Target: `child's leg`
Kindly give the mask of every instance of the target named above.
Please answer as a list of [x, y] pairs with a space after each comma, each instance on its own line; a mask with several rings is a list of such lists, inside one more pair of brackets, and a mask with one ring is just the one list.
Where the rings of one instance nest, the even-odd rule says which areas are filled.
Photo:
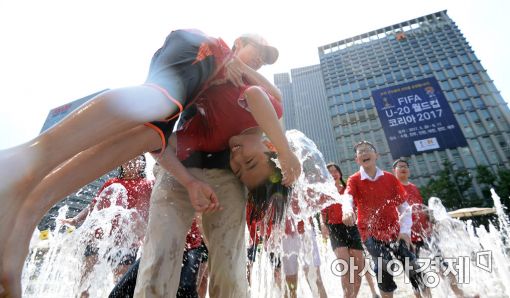
[[[159, 90], [145, 86], [139, 86], [108, 91], [95, 97], [67, 117], [61, 122], [29, 142], [0, 152], [0, 182], [0, 195], [2, 206], [0, 213], [0, 238], [6, 239], [12, 219], [15, 215], [27, 196], [40, 181], [60, 164], [79, 153], [92, 147], [119, 134], [146, 122], [164, 118], [178, 111], [177, 106]], [[0, 245], [0, 256], [2, 251]]]
[[119, 135], [89, 149], [68, 160], [43, 179], [29, 195], [24, 204], [10, 226], [11, 235], [8, 241], [3, 243], [10, 243], [5, 249], [3, 256], [4, 268], [2, 274], [2, 281], [12, 292], [21, 290], [20, 279], [24, 261], [28, 252], [29, 241], [36, 226], [45, 213], [56, 203], [71, 193], [100, 176], [110, 171], [120, 164], [131, 159], [144, 152], [154, 150], [160, 147], [161, 141], [158, 135], [151, 129], [142, 125]]

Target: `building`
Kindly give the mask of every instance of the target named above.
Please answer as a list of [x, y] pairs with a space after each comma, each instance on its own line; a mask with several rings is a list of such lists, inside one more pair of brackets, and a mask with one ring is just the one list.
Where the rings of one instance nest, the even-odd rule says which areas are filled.
[[339, 160], [340, 157], [336, 148], [335, 138], [328, 111], [328, 107], [326, 99], [326, 92], [323, 81], [320, 65], [314, 65], [291, 70], [292, 83], [288, 73], [275, 75], [274, 82], [282, 92], [284, 111], [284, 124], [286, 129], [296, 129], [308, 136], [315, 142], [318, 148], [322, 153], [326, 162]]
[[[445, 10], [369, 32], [319, 47], [320, 65], [326, 97], [313, 99], [326, 102], [331, 121], [321, 121], [324, 131], [333, 128], [338, 161], [347, 176], [359, 169], [353, 161], [353, 145], [360, 140], [372, 141], [380, 151], [380, 167], [390, 171], [392, 160], [402, 156], [408, 157], [413, 165], [413, 181], [421, 187], [440, 169], [443, 160], [449, 160], [457, 168], [464, 168], [474, 172], [476, 165], [489, 165], [495, 170], [502, 165], [510, 168], [510, 113], [508, 107], [467, 41]], [[292, 120], [298, 128], [300, 121], [298, 113], [291, 111]], [[312, 134], [306, 134], [316, 141], [321, 136]], [[474, 191], [480, 194], [479, 188], [475, 184]], [[292, 85], [296, 79], [292, 76]]]

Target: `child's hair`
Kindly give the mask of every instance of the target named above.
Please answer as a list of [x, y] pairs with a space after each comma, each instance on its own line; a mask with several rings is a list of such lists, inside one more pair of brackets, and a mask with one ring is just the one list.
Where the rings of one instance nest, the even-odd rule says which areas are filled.
[[290, 192], [290, 188], [281, 184], [282, 178], [281, 169], [278, 168], [274, 162], [273, 159], [277, 158], [277, 153], [273, 152], [268, 152], [268, 161], [273, 168], [273, 174], [265, 180], [259, 185], [249, 190], [248, 197], [248, 202], [252, 207], [248, 216], [248, 222], [259, 221], [267, 215], [269, 216], [269, 220], [276, 223], [280, 223], [283, 218], [288, 202], [288, 196]]
[[340, 174], [341, 175], [340, 180], [341, 183], [344, 188], [346, 187], [346, 184], [343, 178], [343, 174], [340, 168], [336, 163], [331, 162], [329, 163], [328, 163], [326, 167], [329, 169], [331, 167], [335, 167], [336, 169]]
[[[144, 154], [142, 154], [135, 158], [136, 159], [141, 158], [143, 162], [143, 168], [139, 170], [138, 175], [141, 178], [145, 178], [146, 176], [146, 167], [147, 163], [146, 162], [146, 158]], [[118, 168], [117, 177], [118, 178], [124, 178], [124, 170], [122, 165]]]
[[409, 164], [407, 160], [403, 158], [400, 158], [396, 160], [393, 163], [392, 168], [394, 169], [396, 168], [398, 163], [401, 162], [405, 163], [409, 168]]
[[375, 146], [371, 143], [365, 140], [359, 142], [354, 145], [354, 150], [355, 154], [357, 152], [357, 148], [362, 145], [367, 145], [373, 149], [375, 153], [376, 152], [377, 154], [377, 150]]

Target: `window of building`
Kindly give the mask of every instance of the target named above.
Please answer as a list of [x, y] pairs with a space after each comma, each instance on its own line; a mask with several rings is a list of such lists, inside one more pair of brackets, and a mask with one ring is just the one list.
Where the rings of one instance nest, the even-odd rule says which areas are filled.
[[348, 135], [352, 133], [352, 131], [349, 124], [345, 123], [342, 126], [342, 131], [344, 135]]
[[434, 154], [434, 153], [430, 152], [432, 153], [424, 153], [425, 157], [425, 161], [426, 160], [428, 164], [431, 169], [437, 169], [438, 167], [438, 163], [436, 158]]
[[486, 136], [485, 138], [484, 136], [481, 143], [487, 153], [487, 156], [491, 164], [497, 164], [501, 162], [501, 161], [494, 145], [490, 137]]
[[450, 150], [450, 152], [452, 154], [454, 165], [455, 163], [456, 168], [464, 168], [465, 166], [460, 156], [460, 153], [455, 149]]
[[480, 163], [485, 164], [487, 165], [488, 163], [487, 159], [477, 139], [467, 139], [468, 143], [471, 148], [471, 150], [474, 154], [476, 158], [477, 159], [478, 159]]
[[484, 102], [483, 101], [480, 97], [476, 97], [472, 99], [473, 103], [476, 108], [484, 108], [485, 106]]
[[467, 98], [467, 95], [464, 89], [458, 89], [454, 92], [457, 94], [457, 98], [462, 99]]
[[456, 115], [459, 124], [466, 138], [474, 137], [474, 132], [470, 125], [468, 120], [465, 114], [456, 114], [455, 117]]
[[462, 148], [458, 148], [462, 157], [464, 161], [464, 164], [466, 168], [474, 168], [476, 167], [476, 163], [469, 148], [470, 147], [460, 147]]
[[435, 74], [437, 79], [440, 81], [445, 80], [446, 78], [445, 74], [441, 71], [440, 71]]
[[463, 54], [459, 56], [460, 60], [464, 63], [469, 63], [470, 61], [470, 60], [467, 54]]
[[510, 159], [510, 147], [502, 134], [496, 134], [495, 136], [497, 141], [497, 145], [499, 145], [504, 154], [507, 159]]
[[451, 68], [447, 68], [449, 69], [446, 69], [447, 77], [450, 78], [455, 78], [456, 76], [456, 75], [452, 69]]
[[423, 155], [418, 155], [417, 157], [416, 155], [417, 166], [421, 174], [424, 175], [428, 174], [428, 170], [424, 159]]
[[460, 65], [460, 61], [458, 57], [451, 57], [450, 59], [452, 63], [452, 65]]
[[451, 105], [452, 109], [455, 113], [459, 113], [463, 111], [462, 107], [459, 102], [452, 102]]
[[478, 96], [479, 95], [475, 87], [473, 86], [468, 87], [467, 89], [469, 96], [474, 97]]
[[503, 129], [506, 130], [510, 129], [509, 125], [499, 109], [497, 107], [491, 110], [496, 120]]
[[477, 72], [475, 68], [472, 64], [466, 64], [465, 66], [468, 73], [475, 73]]
[[466, 74], [466, 73], [463, 66], [456, 66], [455, 68], [455, 72], [460, 76]]
[[461, 88], [462, 85], [461, 84], [459, 80], [460, 79], [454, 78], [450, 80], [452, 81], [451, 82], [452, 88]]
[[480, 109], [479, 111], [483, 120], [486, 122], [486, 125], [489, 132], [493, 132], [497, 131], [497, 128], [495, 124], [491, 115], [487, 109]]
[[478, 114], [476, 111], [473, 111], [468, 113], [474, 125], [474, 130], [476, 135], [485, 134], [486, 132], [486, 131]]
[[440, 81], [439, 84], [442, 90], [444, 91], [449, 90], [451, 89], [450, 84], [448, 81]]
[[482, 81], [481, 77], [479, 76], [481, 75], [476, 74], [472, 74], [471, 77], [473, 81], [473, 82], [477, 83], [481, 83]]
[[462, 101], [464, 106], [465, 110], [473, 110], [474, 108], [474, 107], [470, 99], [465, 99]]

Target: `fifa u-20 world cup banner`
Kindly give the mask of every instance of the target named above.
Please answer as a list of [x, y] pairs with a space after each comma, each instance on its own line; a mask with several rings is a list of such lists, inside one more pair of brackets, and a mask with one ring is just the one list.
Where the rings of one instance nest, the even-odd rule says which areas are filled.
[[437, 81], [434, 77], [433, 77], [372, 91], [372, 96], [389, 145], [392, 157], [397, 158], [430, 151], [467, 146], [467, 142]]

